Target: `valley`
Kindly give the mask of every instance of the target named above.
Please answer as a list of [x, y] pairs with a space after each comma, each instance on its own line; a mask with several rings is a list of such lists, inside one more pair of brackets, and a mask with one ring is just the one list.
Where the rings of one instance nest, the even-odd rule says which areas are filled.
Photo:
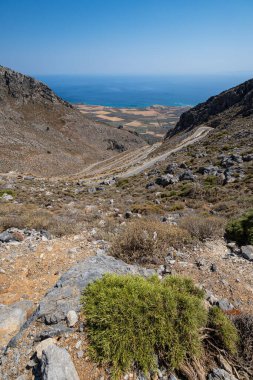
[[[66, 351], [68, 355], [66, 361], [75, 380], [111, 380], [110, 366], [96, 362], [90, 354], [86, 315], [80, 302], [81, 293], [90, 283], [106, 274], [123, 275], [130, 274], [145, 277], [156, 274], [161, 281], [178, 276], [192, 279], [199, 290], [203, 291], [203, 303], [207, 310], [217, 307], [230, 320], [243, 325], [244, 318], [253, 314], [253, 283], [252, 274], [253, 250], [250, 232], [240, 240], [232, 228], [229, 236], [229, 223], [244, 217], [252, 229], [253, 181], [253, 80], [218, 95], [195, 107], [184, 109], [156, 106], [141, 110], [118, 110], [95, 106], [72, 106], [64, 102], [51, 92], [27, 77], [2, 69], [0, 88], [1, 101], [0, 128], [3, 137], [1, 141], [0, 182], [0, 376], [1, 380], [45, 379], [42, 351], [54, 346], [65, 350], [52, 363], [63, 360]], [[184, 364], [173, 370], [159, 362], [159, 374], [153, 373], [145, 376], [134, 366], [121, 379], [251, 380], [253, 376], [252, 362], [244, 353], [243, 343], [238, 344], [238, 353], [233, 354], [213, 339], [206, 341], [198, 361], [187, 358]], [[7, 90], [5, 78], [11, 75], [12, 85]], [[213, 377], [217, 368], [225, 377]]]

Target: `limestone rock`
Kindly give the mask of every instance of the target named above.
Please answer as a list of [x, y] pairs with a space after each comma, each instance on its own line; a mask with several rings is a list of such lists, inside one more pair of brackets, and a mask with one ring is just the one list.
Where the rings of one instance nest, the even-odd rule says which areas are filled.
[[78, 263], [67, 271], [58, 281], [54, 287], [50, 289], [39, 305], [37, 312], [37, 318], [43, 321], [47, 324], [56, 324], [66, 319], [67, 314], [71, 309], [78, 313], [81, 307], [80, 302], [81, 293], [88, 284], [102, 277], [106, 273], [126, 274], [129, 273], [147, 276], [154, 273], [154, 270], [146, 269], [140, 267], [127, 264], [110, 256], [101, 254], [87, 259]]
[[212, 370], [212, 371], [208, 376], [208, 380], [236, 380], [238, 379], [231, 374], [226, 371], [226, 370], [218, 368], [216, 368]]
[[248, 260], [253, 261], [253, 247], [252, 245], [248, 245], [246, 246], [242, 246], [241, 248], [241, 252], [243, 257]]
[[28, 315], [31, 310], [32, 306], [33, 305], [31, 301], [21, 301], [10, 306], [0, 304], [0, 347], [4, 347], [9, 341], [20, 329], [27, 319]]
[[62, 348], [60, 348], [53, 344], [52, 344], [45, 348], [42, 353], [41, 366], [42, 380], [79, 380], [79, 377], [70, 356], [66, 350]]
[[44, 350], [50, 345], [54, 344], [55, 342], [56, 341], [52, 338], [47, 338], [49, 339], [46, 339], [42, 341], [36, 346], [35, 350], [37, 357], [39, 360], [42, 359], [42, 354], [43, 350]]
[[77, 313], [73, 310], [70, 310], [67, 314], [67, 322], [69, 327], [73, 327], [78, 321], [78, 317]]

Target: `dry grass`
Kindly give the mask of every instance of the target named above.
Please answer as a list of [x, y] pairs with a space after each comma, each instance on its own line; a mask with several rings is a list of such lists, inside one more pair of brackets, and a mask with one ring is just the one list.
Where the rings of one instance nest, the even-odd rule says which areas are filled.
[[191, 240], [190, 234], [186, 230], [176, 226], [172, 226], [158, 221], [146, 220], [136, 220], [128, 223], [125, 227], [114, 239], [111, 249], [112, 255], [129, 263], [155, 264], [164, 263], [164, 258], [167, 256], [169, 247], [180, 248], [186, 244], [190, 244]]
[[135, 204], [131, 207], [131, 211], [137, 213], [144, 214], [142, 215], [158, 214], [162, 214], [163, 212], [163, 208], [159, 205], [148, 203], [144, 203], [142, 204]]
[[246, 367], [251, 373], [253, 377], [253, 316], [251, 315], [246, 315], [242, 314], [242, 315], [235, 317], [234, 322], [239, 334], [240, 340], [238, 347], [238, 351], [239, 361], [242, 362], [244, 367]]
[[224, 229], [225, 223], [224, 219], [217, 217], [201, 215], [194, 215], [190, 216], [183, 217], [180, 221], [180, 226], [189, 232], [192, 237], [197, 239], [201, 241], [208, 239], [213, 239], [223, 237], [224, 233]]
[[45, 209], [38, 208], [33, 205], [25, 205], [3, 204], [0, 211], [0, 231], [3, 231], [11, 227], [15, 227], [21, 229], [27, 228], [30, 229], [41, 230], [43, 229], [48, 231], [54, 236], [58, 237], [75, 233], [78, 229], [78, 224], [71, 223], [71, 218], [67, 215], [57, 214]]

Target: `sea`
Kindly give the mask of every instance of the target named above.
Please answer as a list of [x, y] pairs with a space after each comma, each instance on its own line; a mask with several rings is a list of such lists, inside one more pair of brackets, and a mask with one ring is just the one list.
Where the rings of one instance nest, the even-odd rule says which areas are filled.
[[208, 99], [208, 98], [234, 86], [239, 84], [252, 77], [250, 74], [240, 73], [239, 74], [215, 75], [181, 75], [159, 76], [108, 76], [68, 75], [57, 75], [37, 76], [35, 77], [51, 87], [57, 95], [69, 102], [77, 104], [99, 105], [113, 107], [140, 108], [154, 105], [177, 106], [193, 106]]

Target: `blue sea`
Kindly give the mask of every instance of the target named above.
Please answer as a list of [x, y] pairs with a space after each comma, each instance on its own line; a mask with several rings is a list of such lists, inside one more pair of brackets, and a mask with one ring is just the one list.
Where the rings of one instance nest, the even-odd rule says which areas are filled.
[[55, 91], [57, 95], [72, 103], [81, 103], [91, 105], [99, 105], [115, 107], [143, 107], [150, 106], [155, 104], [173, 106], [178, 106], [195, 105], [206, 100], [211, 96], [215, 95], [244, 81], [250, 78], [250, 74], [237, 74], [233, 75], [214, 75], [204, 76], [200, 75], [162, 76], [93, 76], [63, 75], [35, 76], [42, 81]]

